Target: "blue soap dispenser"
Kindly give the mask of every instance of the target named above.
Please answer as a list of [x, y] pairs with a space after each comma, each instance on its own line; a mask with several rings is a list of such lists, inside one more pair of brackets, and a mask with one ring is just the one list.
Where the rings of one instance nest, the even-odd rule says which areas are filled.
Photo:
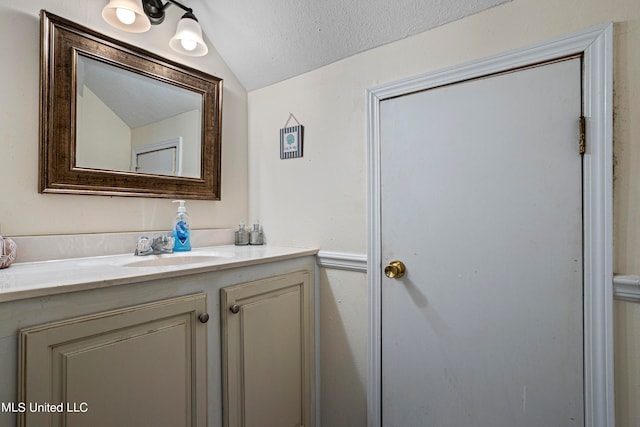
[[176, 217], [173, 231], [174, 243], [174, 251], [190, 251], [191, 249], [190, 237], [189, 218], [188, 214], [186, 213], [185, 200], [176, 200], [172, 203], [180, 203]]

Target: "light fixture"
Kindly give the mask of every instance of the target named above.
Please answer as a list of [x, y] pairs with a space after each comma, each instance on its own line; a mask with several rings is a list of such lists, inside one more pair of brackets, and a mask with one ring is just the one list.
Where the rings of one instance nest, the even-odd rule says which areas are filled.
[[169, 44], [172, 49], [180, 53], [193, 56], [202, 56], [207, 54], [208, 49], [202, 37], [202, 30], [195, 16], [190, 12], [188, 12], [183, 15], [178, 23], [176, 33], [171, 39]]
[[203, 39], [201, 27], [191, 9], [174, 0], [169, 0], [163, 4], [161, 0], [110, 0], [103, 10], [102, 15], [106, 22], [118, 29], [131, 32], [144, 32], [150, 29], [151, 25], [161, 24], [165, 18], [165, 11], [172, 3], [186, 12], [178, 23], [176, 32], [169, 42], [170, 47], [179, 53], [192, 56], [202, 56], [207, 54], [208, 49]]
[[130, 32], [141, 33], [150, 30], [151, 24], [144, 12], [140, 1], [130, 0], [110, 0], [108, 4], [102, 9], [102, 16], [104, 20], [112, 26], [119, 29]]

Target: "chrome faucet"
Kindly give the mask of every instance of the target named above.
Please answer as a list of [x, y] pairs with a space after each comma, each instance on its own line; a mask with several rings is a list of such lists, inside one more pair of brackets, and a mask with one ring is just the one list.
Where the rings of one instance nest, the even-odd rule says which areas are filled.
[[142, 236], [138, 239], [134, 255], [138, 256], [142, 256], [154, 254], [160, 254], [173, 253], [174, 239], [172, 235], [161, 235], [152, 240], [148, 237]]

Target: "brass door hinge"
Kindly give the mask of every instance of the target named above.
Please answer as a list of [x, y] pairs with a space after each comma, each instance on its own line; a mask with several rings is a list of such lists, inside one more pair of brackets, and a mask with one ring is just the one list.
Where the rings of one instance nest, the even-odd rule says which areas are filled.
[[579, 120], [579, 154], [583, 155], [584, 153], [585, 155], [586, 147], [586, 121], [584, 116], [581, 116]]

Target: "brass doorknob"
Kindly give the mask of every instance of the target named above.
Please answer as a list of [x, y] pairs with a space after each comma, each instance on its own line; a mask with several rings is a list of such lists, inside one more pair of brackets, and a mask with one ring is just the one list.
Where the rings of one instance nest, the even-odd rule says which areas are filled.
[[403, 262], [396, 260], [392, 261], [385, 267], [384, 272], [387, 277], [392, 279], [396, 278], [400, 278], [404, 276], [406, 268]]

